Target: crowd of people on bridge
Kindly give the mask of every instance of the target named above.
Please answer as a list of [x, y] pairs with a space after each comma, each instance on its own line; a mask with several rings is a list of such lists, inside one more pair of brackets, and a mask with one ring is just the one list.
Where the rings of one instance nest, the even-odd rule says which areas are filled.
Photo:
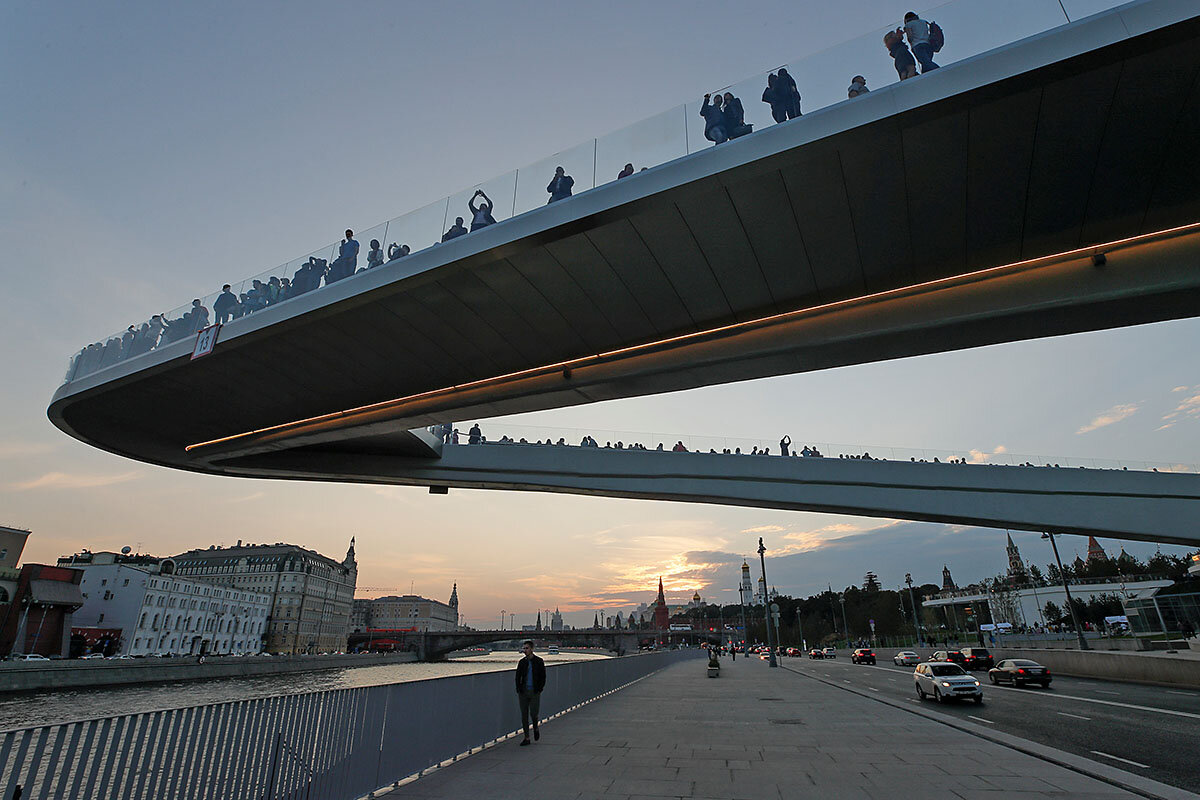
[[[659, 441], [655, 447], [648, 447], [640, 442], [626, 442], [622, 440], [608, 440], [602, 445], [591, 434], [585, 434], [576, 445], [568, 442], [565, 437], [540, 439], [514, 438], [506, 434], [489, 441], [478, 423], [473, 423], [465, 435], [452, 423], [445, 423], [427, 428], [440, 442], [450, 445], [522, 445], [552, 447], [575, 447], [590, 449], [694, 453], [742, 456], [762, 456], [804, 458], [826, 458], [819, 448], [807, 444], [798, 449], [793, 448], [791, 436], [781, 437], [777, 454], [768, 446], [752, 445], [748, 451], [739, 446], [728, 448], [691, 449], [679, 439], [672, 446]], [[1013, 464], [1006, 464], [990, 461], [984, 456], [972, 460], [965, 457], [954, 456], [944, 460], [938, 457], [920, 458], [913, 456], [908, 459], [912, 463], [947, 464], [952, 465], [984, 464], [998, 466], [1061, 468], [1059, 463], [1047, 462], [1041, 465], [1028, 461]], [[839, 453], [838, 458], [843, 460], [894, 461], [903, 459], [876, 457], [865, 450], [861, 453]], [[1127, 471], [1129, 467], [1121, 466], [1120, 470]], [[1089, 469], [1082, 465], [1078, 469]]]
[[[211, 313], [198, 298], [175, 319], [161, 313], [102, 342], [90, 343], [75, 355], [67, 374], [69, 380], [194, 335], [215, 322], [223, 324], [366, 271], [401, 260], [412, 252], [409, 244], [392, 242], [385, 253], [379, 240], [371, 239], [365, 266], [359, 267], [359, 244], [348, 229], [333, 260], [311, 256], [289, 276], [271, 276], [265, 280], [253, 279], [244, 291], [234, 292], [228, 283], [214, 301]], [[944, 33], [937, 23], [923, 20], [914, 12], [906, 13], [903, 25], [885, 34], [885, 46], [902, 81], [938, 68], [932, 57], [945, 45]], [[752, 133], [754, 125], [746, 122], [742, 100], [729, 91], [705, 95], [700, 108], [706, 138], [718, 145]], [[779, 124], [801, 117], [801, 95], [796, 81], [784, 66], [768, 74], [761, 101], [769, 106], [772, 118]], [[497, 223], [494, 202], [479, 188], [466, 203], [471, 214], [469, 226], [460, 215], [441, 237], [441, 244]], [[572, 197], [575, 180], [559, 165], [546, 188], [549, 205]], [[853, 76], [846, 96], [852, 99], [869, 93], [864, 76]], [[617, 174], [618, 180], [635, 174], [632, 161]]]

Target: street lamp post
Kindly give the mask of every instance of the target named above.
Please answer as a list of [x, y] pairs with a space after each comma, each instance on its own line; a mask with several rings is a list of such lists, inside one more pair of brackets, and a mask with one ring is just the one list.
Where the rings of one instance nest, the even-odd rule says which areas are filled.
[[799, 641], [802, 650], [806, 650], [807, 648], [802, 629], [801, 608], [798, 602], [796, 609], [796, 613]]
[[913, 592], [913, 582], [911, 573], [906, 573], [905, 579], [910, 595], [910, 601], [913, 611], [915, 631], [917, 635], [918, 641], [924, 644], [923, 630], [920, 621], [918, 609], [915, 602], [915, 596]]
[[[778, 667], [778, 663], [776, 655], [776, 645], [772, 630], [771, 610], [770, 606], [769, 597], [764, 596], [764, 612], [769, 652], [769, 665], [772, 669]], [[765, 555], [766, 549], [762, 537], [760, 537], [758, 551], [763, 580], [764, 594], [768, 585], [765, 575]]]
[[850, 633], [846, 616], [846, 612], [845, 608], [846, 600], [843, 592], [839, 596], [843, 619], [843, 624], [847, 640], [847, 647], [850, 647]]
[[1049, 539], [1057, 563], [1065, 594], [1068, 608], [1077, 636], [1079, 646], [1082, 651], [1090, 649], [1086, 641], [1075, 610], [1072, 597], [1053, 534], [1045, 531], [1040, 538]]

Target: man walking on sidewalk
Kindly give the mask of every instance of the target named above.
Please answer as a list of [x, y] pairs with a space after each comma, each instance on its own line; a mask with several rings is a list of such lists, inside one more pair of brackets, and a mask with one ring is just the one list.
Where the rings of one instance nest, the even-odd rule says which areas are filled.
[[533, 641], [526, 640], [523, 646], [524, 657], [519, 661], [516, 669], [515, 680], [521, 714], [524, 738], [520, 746], [530, 745], [530, 722], [532, 717], [533, 739], [540, 740], [538, 717], [540, 705], [540, 696], [546, 684], [546, 674], [544, 661], [533, 653]]

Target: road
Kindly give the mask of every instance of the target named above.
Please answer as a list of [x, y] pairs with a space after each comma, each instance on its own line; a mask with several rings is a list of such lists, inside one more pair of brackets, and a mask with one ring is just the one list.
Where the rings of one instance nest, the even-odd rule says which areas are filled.
[[[940, 705], [930, 699], [921, 704], [927, 709], [1101, 762], [1196, 793], [1200, 790], [1200, 691], [1056, 676], [1049, 690], [989, 685], [986, 672], [974, 672], [984, 685], [985, 703], [955, 702]], [[891, 665], [890, 652], [878, 651], [882, 660], [876, 666], [851, 664], [847, 655], [832, 660], [782, 659], [781, 664], [789, 669], [870, 693], [918, 706], [912, 670]]]

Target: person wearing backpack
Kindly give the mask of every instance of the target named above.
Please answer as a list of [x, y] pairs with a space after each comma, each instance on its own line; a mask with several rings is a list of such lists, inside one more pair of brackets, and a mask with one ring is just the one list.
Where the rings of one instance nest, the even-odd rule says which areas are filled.
[[937, 29], [938, 39], [944, 42], [944, 36], [941, 31], [940, 27], [923, 20], [914, 12], [909, 11], [905, 16], [903, 29], [912, 52], [920, 65], [920, 73], [924, 74], [940, 66], [933, 61], [933, 54], [941, 48], [935, 47], [932, 40], [933, 29]]

